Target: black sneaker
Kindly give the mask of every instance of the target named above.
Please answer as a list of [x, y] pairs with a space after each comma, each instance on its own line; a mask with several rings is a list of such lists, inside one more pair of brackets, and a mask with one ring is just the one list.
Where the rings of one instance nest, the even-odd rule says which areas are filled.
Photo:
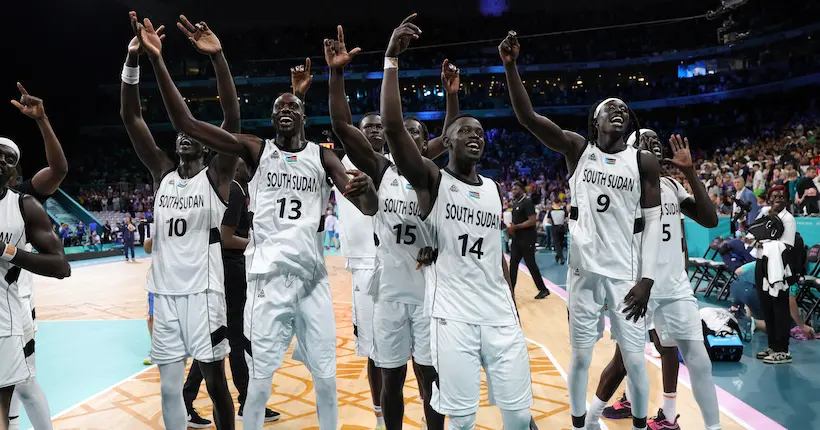
[[537, 425], [535, 422], [533, 417], [531, 415], [531, 418], [529, 426], [529, 430], [539, 430]]
[[[281, 414], [269, 408], [265, 408], [265, 413], [264, 422], [272, 422], [277, 421], [281, 418]], [[243, 422], [243, 410], [244, 406], [240, 406], [238, 413], [238, 420]]]
[[770, 355], [774, 352], [772, 348], [766, 348], [766, 349], [757, 353], [756, 354], [756, 358], [762, 360], [769, 356]]
[[763, 359], [763, 362], [767, 364], [786, 364], [792, 362], [792, 357], [790, 353], [786, 352], [774, 352]]
[[212, 427], [212, 421], [202, 418], [194, 408], [189, 412], [187, 426], [190, 428], [194, 428], [201, 429], [208, 428]]
[[632, 418], [631, 404], [626, 398], [625, 392], [621, 399], [617, 401], [611, 406], [606, 407], [602, 412], [602, 416], [608, 419], [621, 419]]
[[549, 290], [542, 290], [544, 291], [540, 291], [535, 297], [535, 299], [543, 299], [549, 296], [550, 294]]

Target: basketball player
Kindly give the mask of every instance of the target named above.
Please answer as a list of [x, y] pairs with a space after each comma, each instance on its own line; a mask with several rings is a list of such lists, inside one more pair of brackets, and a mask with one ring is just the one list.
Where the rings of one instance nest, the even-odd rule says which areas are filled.
[[235, 134], [194, 118], [172, 81], [161, 55], [161, 41], [149, 20], [136, 26], [143, 47], [149, 54], [171, 122], [193, 138], [203, 142], [216, 151], [241, 157], [253, 173], [249, 188], [252, 219], [249, 245], [245, 253], [248, 266], [248, 302], [245, 308], [246, 357], [251, 377], [244, 412], [244, 428], [257, 430], [262, 428], [265, 405], [271, 393], [271, 381], [274, 371], [280, 366], [295, 332], [298, 340], [293, 357], [305, 363], [313, 377], [320, 428], [324, 430], [336, 429], [338, 418], [336, 383], [336, 341], [333, 309], [321, 240], [321, 220], [333, 183], [355, 201], [365, 214], [376, 213], [377, 197], [370, 178], [359, 171], [346, 171], [338, 157], [329, 149], [301, 138], [304, 115], [304, 103], [292, 93], [284, 93], [275, 100], [271, 117], [276, 133], [276, 139], [264, 140], [253, 135]]
[[[62, 279], [70, 275], [71, 270], [64, 254], [62, 244], [52, 228], [51, 222], [41, 204], [33, 197], [8, 188], [9, 181], [16, 175], [20, 156], [19, 147], [9, 139], [0, 137], [0, 250], [0, 293], [6, 298], [0, 302], [0, 385], [0, 429], [9, 429], [9, 409], [15, 386], [23, 383], [33, 376], [34, 369], [30, 368], [26, 359], [27, 347], [25, 338], [27, 331], [31, 337], [33, 332], [28, 315], [30, 309], [24, 308], [19, 294], [17, 282], [23, 270], [45, 276]], [[36, 253], [25, 250], [25, 244], [31, 244]], [[32, 101], [27, 99], [22, 106], [27, 109]]]
[[[29, 95], [19, 82], [17, 87], [21, 93], [21, 100], [11, 102], [25, 115], [35, 120], [43, 137], [48, 166], [37, 172], [31, 179], [21, 182], [22, 171], [18, 162], [15, 174], [10, 178], [8, 186], [18, 192], [31, 195], [42, 205], [58, 189], [68, 170], [68, 164], [59, 141], [52, 128], [44, 109], [43, 101], [39, 98]], [[33, 275], [27, 271], [21, 271], [17, 283], [19, 296], [25, 311], [24, 316], [30, 320], [25, 323], [26, 360], [33, 376], [15, 387], [10, 409], [10, 428], [14, 430], [19, 428], [19, 413], [21, 404], [25, 407], [26, 413], [35, 429], [52, 429], [49, 406], [44, 392], [35, 377], [35, 347], [34, 334], [37, 330], [35, 319], [36, 314], [33, 297]], [[27, 243], [26, 250], [31, 252], [31, 246]]]
[[[520, 49], [515, 32], [511, 30], [498, 49], [505, 69], [511, 101], [518, 121], [548, 147], [565, 155], [568, 171], [572, 175], [571, 188], [573, 199], [570, 228], [572, 239], [568, 275], [570, 341], [572, 350], [568, 379], [573, 429], [585, 428], [585, 399], [593, 346], [602, 335], [604, 306], [607, 302], [612, 315], [612, 331], [619, 343], [627, 370], [633, 402], [633, 428], [645, 429], [648, 405], [649, 382], [643, 355], [646, 333], [644, 316], [652, 287], [657, 276], [657, 262], [661, 237], [660, 209], [659, 162], [653, 154], [625, 145], [627, 127], [632, 121], [634, 130], [638, 131], [637, 119], [624, 102], [613, 97], [593, 106], [589, 115], [589, 141], [577, 133], [563, 130], [550, 120], [535, 112], [517, 70], [516, 62]], [[587, 422], [588, 429], [599, 424]]]
[[[154, 294], [154, 318], [151, 357], [160, 370], [163, 419], [168, 430], [184, 429], [188, 420], [182, 392], [186, 357], [191, 356], [198, 362], [214, 406], [214, 420], [218, 429], [234, 429], [233, 403], [227, 384], [223, 359], [229, 352], [226, 330], [226, 312], [222, 258], [219, 230], [236, 167], [236, 157], [218, 154], [206, 168], [204, 161], [205, 149], [200, 142], [180, 132], [176, 140], [176, 152], [180, 160], [178, 166], [157, 146], [141, 115], [137, 83], [139, 79], [138, 56], [146, 47], [159, 48], [140, 39], [136, 14], [132, 12], [129, 17], [136, 36], [131, 42], [122, 75], [121, 96], [121, 116], [138, 157], [152, 174], [156, 194], [154, 219], [158, 231], [153, 240], [153, 257], [146, 288]], [[204, 23], [198, 23], [193, 32], [189, 31], [191, 24], [181, 15], [180, 29], [190, 33], [189, 39], [200, 52], [210, 56], [216, 72], [218, 89], [225, 119], [223, 127], [239, 131], [239, 110], [235, 87], [219, 40]], [[157, 43], [163, 37], [152, 31]]]
[[[698, 177], [692, 162], [688, 140], [674, 135], [669, 138], [673, 158], [666, 161], [678, 168], [685, 176], [694, 193], [694, 197], [688, 194], [681, 184], [670, 177], [660, 178], [663, 207], [662, 220], [663, 226], [658, 273], [663, 275], [653, 289], [647, 316], [654, 329], [650, 329], [650, 337], [661, 355], [664, 391], [662, 405], [657, 417], [649, 421], [648, 426], [654, 430], [661, 429], [670, 430], [681, 429], [677, 423], [676, 396], [679, 363], [678, 354], [679, 348], [690, 373], [693, 393], [702, 412], [707, 430], [720, 430], [718, 403], [711, 372], [712, 366], [704, 344], [697, 301], [693, 294], [686, 270], [685, 239], [679, 214], [684, 214], [705, 227], [714, 228], [718, 222], [716, 212], [705, 187]], [[620, 350], [617, 346], [615, 355], [601, 376], [596, 395], [591, 404], [586, 419], [596, 423], [606, 404], [626, 375]], [[640, 148], [651, 152], [663, 161], [664, 152], [657, 135], [653, 130], [642, 129]], [[608, 416], [628, 418], [631, 407], [626, 402], [621, 401], [618, 408], [609, 408]], [[636, 141], [636, 133], [632, 133], [627, 143], [632, 146]]]
[[[373, 338], [371, 362], [381, 370], [384, 381], [381, 396], [387, 430], [401, 429], [404, 415], [404, 402], [403, 391], [408, 361], [413, 360], [424, 405], [427, 425], [429, 429], [443, 429], [444, 417], [431, 408], [432, 385], [437, 377], [430, 353], [430, 318], [424, 315], [425, 280], [424, 273], [415, 270], [416, 257], [421, 249], [430, 245], [429, 230], [419, 215], [417, 194], [389, 158], [382, 155], [384, 140], [380, 117], [375, 114], [365, 116], [357, 129], [352, 123], [352, 117], [344, 89], [344, 68], [360, 48], [347, 51], [342, 26], [337, 26], [338, 40], [324, 40], [325, 55], [331, 74], [329, 79], [330, 111], [334, 132], [339, 136], [347, 154], [345, 159], [373, 178], [379, 197], [379, 209], [371, 224], [375, 232], [376, 252], [379, 268], [371, 296], [377, 298], [372, 312]], [[427, 148], [426, 130], [421, 122], [414, 118], [406, 118], [403, 123], [421, 153]], [[455, 94], [457, 109], [458, 70], [446, 60], [442, 67], [442, 77], [448, 92], [452, 90]]]
[[502, 206], [500, 187], [475, 171], [484, 147], [484, 133], [480, 121], [470, 116], [461, 115], [447, 128], [443, 141], [449, 152], [449, 163], [442, 171], [431, 161], [422, 157], [418, 147], [403, 125], [398, 80], [398, 56], [407, 49], [410, 41], [419, 37], [421, 30], [411, 22], [417, 15], [413, 13], [394, 30], [386, 51], [381, 97], [381, 110], [388, 142], [398, 169], [416, 193], [419, 217], [429, 223], [433, 248], [439, 249], [433, 281], [427, 283], [428, 291], [425, 306], [431, 317], [431, 357], [439, 377], [433, 388], [431, 404], [437, 412], [450, 416], [450, 429], [471, 429], [475, 427], [480, 391], [480, 369], [484, 367], [494, 402], [500, 406], [505, 430], [528, 430], [530, 421], [529, 407], [533, 402], [527, 346], [517, 316], [509, 286], [505, 280], [506, 265], [499, 240]]

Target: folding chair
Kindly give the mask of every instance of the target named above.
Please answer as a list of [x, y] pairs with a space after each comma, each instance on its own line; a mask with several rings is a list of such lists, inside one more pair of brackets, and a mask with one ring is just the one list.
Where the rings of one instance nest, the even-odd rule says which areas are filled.
[[813, 326], [812, 319], [820, 317], [820, 277], [820, 244], [816, 244], [808, 249], [806, 264], [808, 269], [814, 263], [814, 267], [809, 271], [809, 274], [800, 278], [797, 283], [799, 287], [798, 293], [796, 297], [796, 301], [799, 309], [804, 313], [806, 321]]
[[694, 270], [690, 278], [690, 282], [697, 281], [693, 289], [696, 291], [702, 281], [712, 282], [714, 274], [709, 271], [718, 268], [714, 265], [718, 263], [726, 265], [721, 262], [714, 261], [714, 259], [718, 254], [720, 246], [724, 239], [722, 237], [718, 237], [713, 240], [704, 254], [703, 258], [689, 258], [690, 265], [694, 266]]

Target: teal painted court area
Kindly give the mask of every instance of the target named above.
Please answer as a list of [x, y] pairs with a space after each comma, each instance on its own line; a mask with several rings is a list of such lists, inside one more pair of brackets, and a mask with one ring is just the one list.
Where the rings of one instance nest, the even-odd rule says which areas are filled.
[[[793, 364], [777, 365], [766, 365], [760, 360], [755, 359], [754, 354], [767, 346], [766, 333], [755, 332], [752, 342], [744, 344], [744, 355], [740, 362], [735, 363], [723, 362], [713, 362], [713, 376], [717, 385], [743, 402], [767, 416], [787, 429], [799, 429], [820, 428], [820, 399], [817, 395], [820, 390], [820, 340], [808, 341], [791, 340], [790, 347], [794, 360]], [[554, 253], [550, 251], [540, 251], [535, 255], [542, 276], [561, 288], [566, 289], [567, 266], [554, 263]], [[708, 302], [699, 297], [701, 306], [728, 306], [727, 302]], [[653, 387], [653, 393], [660, 393], [660, 387]], [[520, 273], [519, 277], [527, 277], [527, 273]], [[533, 296], [538, 292], [533, 289]]]
[[[52, 416], [70, 408], [147, 368], [141, 363], [151, 348], [145, 320], [106, 320], [102, 321], [46, 321], [38, 322], [39, 329], [36, 336], [37, 379], [47, 394]], [[30, 429], [30, 424], [23, 409], [21, 415], [21, 429]]]

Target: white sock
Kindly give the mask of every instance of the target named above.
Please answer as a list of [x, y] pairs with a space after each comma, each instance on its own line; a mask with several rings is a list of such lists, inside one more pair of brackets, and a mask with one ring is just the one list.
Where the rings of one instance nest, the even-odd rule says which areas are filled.
[[336, 386], [336, 376], [328, 378], [313, 378], [314, 388], [316, 395], [316, 406], [320, 430], [336, 430], [338, 423], [338, 396]]
[[597, 394], [593, 399], [592, 403], [587, 411], [586, 421], [590, 423], [596, 423], [600, 418], [605, 407], [607, 403], [604, 401], [598, 398]]
[[382, 408], [379, 406], [375, 406], [374, 404], [374, 412], [376, 416], [377, 422], [377, 426], [385, 426], [385, 423], [382, 411]]
[[161, 389], [161, 402], [163, 419], [166, 430], [185, 430], [187, 427], [187, 413], [182, 393], [184, 384], [185, 372], [185, 360], [181, 360], [173, 363], [159, 365]]
[[674, 423], [677, 415], [676, 406], [676, 402], [677, 392], [671, 393], [663, 393], [663, 397], [662, 404], [663, 411], [668, 421]]

